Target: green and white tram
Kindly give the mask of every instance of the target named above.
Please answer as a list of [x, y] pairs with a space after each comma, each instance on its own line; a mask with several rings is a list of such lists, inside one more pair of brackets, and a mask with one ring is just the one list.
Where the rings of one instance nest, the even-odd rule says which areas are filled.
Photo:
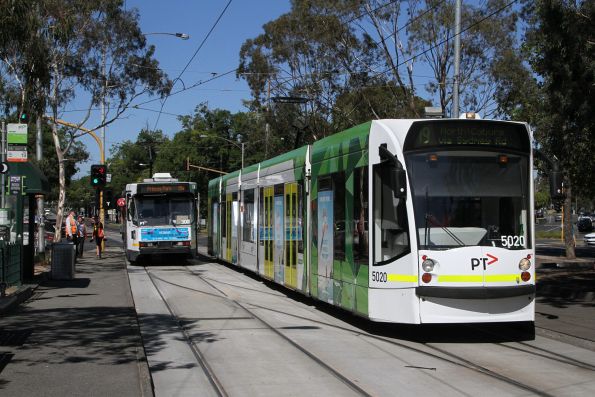
[[127, 184], [124, 193], [126, 205], [123, 209], [123, 224], [122, 235], [126, 249], [126, 258], [133, 263], [141, 257], [147, 257], [158, 254], [175, 254], [187, 257], [192, 257], [196, 256], [198, 219], [198, 196], [196, 182], [181, 182], [174, 178], [168, 173], [156, 173], [152, 178], [146, 179], [141, 183]]
[[310, 145], [210, 181], [209, 188], [209, 253], [224, 261], [250, 270], [287, 287], [376, 321], [404, 323], [534, 322], [535, 277], [531, 132], [526, 123], [461, 118], [463, 119], [375, 120], [325, 138]]

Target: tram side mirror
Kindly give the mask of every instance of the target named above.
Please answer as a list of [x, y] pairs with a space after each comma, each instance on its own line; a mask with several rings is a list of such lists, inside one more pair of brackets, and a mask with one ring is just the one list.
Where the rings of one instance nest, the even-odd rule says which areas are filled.
[[407, 189], [406, 174], [405, 170], [391, 167], [390, 172], [390, 176], [391, 184], [393, 187], [393, 194], [395, 198], [405, 199], [407, 195]]
[[552, 199], [558, 199], [564, 197], [563, 181], [563, 176], [561, 171], [551, 171], [549, 176], [550, 188], [550, 195]]

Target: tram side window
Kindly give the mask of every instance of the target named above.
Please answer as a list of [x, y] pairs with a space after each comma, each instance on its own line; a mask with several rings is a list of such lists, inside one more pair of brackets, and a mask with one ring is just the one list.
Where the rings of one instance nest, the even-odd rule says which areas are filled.
[[353, 234], [353, 253], [355, 263], [368, 264], [368, 243], [369, 239], [368, 216], [368, 166], [354, 169], [354, 186], [353, 209], [353, 223], [354, 227]]
[[264, 193], [264, 189], [260, 187], [259, 192], [259, 204], [258, 221], [259, 229], [258, 227], [259, 233], [259, 243], [260, 245], [264, 245], [264, 222], [265, 218]]
[[395, 166], [386, 162], [374, 166], [374, 263], [377, 265], [382, 265], [405, 255], [410, 252], [410, 243], [408, 223], [405, 200], [403, 199], [395, 198], [394, 193], [395, 187], [391, 185], [391, 169]]
[[226, 239], [227, 235], [227, 207], [227, 202], [223, 201], [220, 206], [221, 216], [221, 237]]
[[253, 226], [254, 220], [254, 212], [255, 208], [254, 201], [254, 189], [244, 191], [244, 200], [243, 204], [244, 208], [243, 217], [243, 223], [242, 227], [243, 241], [250, 242], [254, 242]]
[[298, 253], [304, 253], [304, 247], [303, 238], [304, 234], [303, 225], [303, 194], [302, 196], [303, 183], [299, 183], [297, 191], [297, 201], [298, 205], [297, 212], [298, 237]]
[[339, 260], [345, 260], [345, 247], [346, 233], [348, 229], [346, 224], [345, 209], [345, 172], [340, 172], [338, 173], [332, 174], [333, 187], [334, 193], [334, 211], [333, 209], [334, 217], [334, 259]]
[[129, 198], [128, 204], [128, 208], [127, 219], [133, 222], [134, 224], [136, 221], [136, 208], [135, 201], [133, 198]]
[[[319, 201], [318, 206], [322, 216], [318, 221], [322, 223], [323, 232], [327, 230], [332, 231], [333, 241], [333, 256], [334, 260], [345, 260], [345, 235], [346, 231], [345, 216], [345, 172], [338, 172], [330, 175], [319, 180]], [[332, 213], [332, 226], [327, 223], [330, 218], [326, 213]], [[325, 193], [325, 191], [330, 191], [330, 193]], [[327, 194], [332, 195], [327, 198]]]

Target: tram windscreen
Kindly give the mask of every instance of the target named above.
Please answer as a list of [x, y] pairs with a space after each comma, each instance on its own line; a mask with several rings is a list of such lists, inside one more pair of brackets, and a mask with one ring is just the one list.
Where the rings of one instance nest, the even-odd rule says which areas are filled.
[[136, 210], [136, 216], [139, 226], [187, 226], [194, 222], [194, 206], [192, 197], [184, 195], [179, 197], [163, 195], [163, 196], [135, 196]]
[[492, 246], [510, 249], [519, 249], [530, 248], [531, 242], [529, 234], [529, 176], [527, 156], [479, 151], [444, 151], [438, 152], [413, 153], [406, 156], [410, 183], [412, 191], [416, 225], [420, 249], [447, 249], [465, 246]]

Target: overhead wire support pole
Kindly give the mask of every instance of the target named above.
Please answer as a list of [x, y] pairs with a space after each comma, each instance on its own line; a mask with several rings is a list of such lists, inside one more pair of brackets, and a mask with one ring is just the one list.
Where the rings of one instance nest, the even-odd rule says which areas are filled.
[[460, 50], [461, 20], [461, 0], [456, 0], [455, 11], [455, 31], [454, 54], [454, 74], [453, 95], [452, 93], [453, 101], [453, 105], [451, 117], [454, 118], [459, 118], [459, 85], [460, 63]]

